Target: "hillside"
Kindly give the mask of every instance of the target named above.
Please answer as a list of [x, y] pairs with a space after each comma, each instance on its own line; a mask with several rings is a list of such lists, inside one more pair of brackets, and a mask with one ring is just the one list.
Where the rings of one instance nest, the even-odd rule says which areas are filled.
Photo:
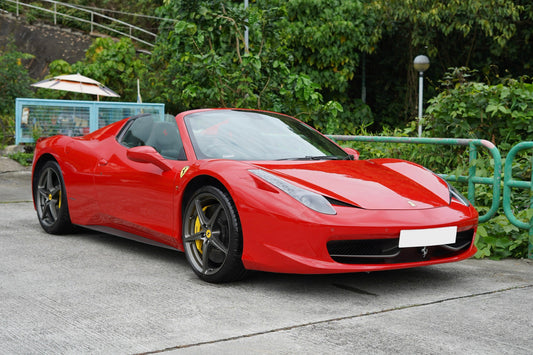
[[14, 41], [19, 51], [32, 54], [36, 57], [29, 63], [29, 73], [32, 78], [37, 79], [43, 79], [48, 73], [48, 65], [53, 61], [59, 59], [63, 59], [71, 64], [84, 58], [85, 52], [92, 42], [92, 37], [84, 33], [56, 26], [52, 26], [44, 24], [29, 24], [9, 14], [0, 14], [0, 48], [4, 48], [9, 41]]

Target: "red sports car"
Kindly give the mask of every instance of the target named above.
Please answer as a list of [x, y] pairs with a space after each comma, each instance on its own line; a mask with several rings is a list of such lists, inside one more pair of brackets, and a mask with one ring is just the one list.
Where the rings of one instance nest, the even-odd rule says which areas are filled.
[[56, 136], [42, 140], [36, 146], [33, 168], [33, 195], [39, 221], [46, 233], [69, 233], [74, 225], [184, 251], [193, 271], [202, 279], [209, 282], [226, 282], [242, 278], [248, 269], [287, 273], [339, 273], [394, 269], [457, 261], [472, 256], [476, 250], [473, 243], [478, 221], [477, 212], [466, 199], [444, 180], [421, 166], [407, 161], [392, 159], [359, 160], [356, 150], [342, 148], [307, 125], [289, 116], [263, 111], [232, 109], [207, 109], [184, 112], [176, 116], [145, 114], [122, 120], [82, 137]]

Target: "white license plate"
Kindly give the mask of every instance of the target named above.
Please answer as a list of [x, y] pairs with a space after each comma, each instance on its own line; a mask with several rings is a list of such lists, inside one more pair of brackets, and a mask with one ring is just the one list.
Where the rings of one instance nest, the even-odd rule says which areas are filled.
[[401, 230], [399, 241], [399, 248], [418, 247], [439, 245], [448, 244], [452, 244], [456, 242], [457, 226], [448, 227], [427, 229], [405, 230]]

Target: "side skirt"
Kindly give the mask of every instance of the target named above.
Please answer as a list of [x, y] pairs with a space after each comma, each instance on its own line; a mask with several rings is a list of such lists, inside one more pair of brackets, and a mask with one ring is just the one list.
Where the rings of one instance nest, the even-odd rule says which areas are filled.
[[86, 224], [81, 227], [103, 233], [108, 234], [127, 239], [155, 246], [177, 251], [181, 251], [181, 250], [165, 244], [146, 238], [140, 236], [135, 234], [130, 233], [110, 227], [94, 225], [87, 226]]

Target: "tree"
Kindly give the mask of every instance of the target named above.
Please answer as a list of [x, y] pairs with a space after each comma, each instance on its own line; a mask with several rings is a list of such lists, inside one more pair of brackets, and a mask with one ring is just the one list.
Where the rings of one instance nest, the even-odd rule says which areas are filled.
[[31, 80], [29, 76], [28, 71], [24, 65], [24, 62], [32, 58], [32, 55], [20, 52], [16, 50], [12, 41], [4, 48], [0, 48], [0, 141], [0, 145], [10, 144], [13, 142], [15, 121], [14, 112], [15, 114], [15, 99], [19, 97], [31, 97], [32, 93], [30, 86]]
[[0, 48], [0, 97], [2, 98], [0, 101], [0, 115], [4, 115], [13, 114], [15, 110], [15, 99], [19, 97], [27, 97], [31, 96], [32, 92], [30, 88], [31, 80], [29, 76], [28, 71], [23, 63], [33, 57], [33, 55], [17, 51], [12, 41], [4, 48]]
[[[159, 10], [160, 15], [175, 19], [162, 24], [162, 33], [151, 58], [150, 85], [155, 96], [176, 111], [209, 106], [220, 107], [260, 108], [290, 113], [322, 129], [326, 129], [329, 121], [342, 109], [338, 103], [332, 102], [324, 103], [320, 88], [308, 75], [295, 69], [293, 56], [288, 49], [282, 19], [287, 16], [285, 6], [272, 6], [270, 2], [256, 3], [245, 12], [242, 2], [218, 1], [167, 1]], [[249, 26], [250, 41], [248, 50], [244, 44], [244, 27]], [[173, 25], [169, 31], [165, 31], [169, 23]]]
[[[137, 79], [145, 76], [146, 66], [146, 60], [142, 58], [145, 55], [138, 55], [133, 44], [129, 38], [122, 38], [118, 41], [108, 38], [96, 38], [87, 51], [85, 60], [77, 62], [72, 65], [63, 60], [59, 60], [53, 61], [50, 65], [50, 76], [79, 73], [94, 79], [118, 93], [121, 101], [136, 101], [137, 95]], [[63, 91], [49, 90], [43, 89], [39, 91], [39, 96], [47, 98], [65, 99], [86, 98], [83, 94], [72, 93]]]
[[[496, 84], [504, 77], [533, 76], [533, 4], [527, 0], [341, 0], [250, 0], [250, 6], [245, 10], [242, 0], [164, 0], [150, 3], [146, 0], [130, 5], [113, 0], [105, 0], [104, 4], [115, 10], [135, 11], [137, 5], [146, 6], [148, 13], [167, 19], [142, 18], [150, 26], [159, 21], [159, 36], [151, 57], [144, 62], [138, 60], [131, 45], [122, 43], [114, 44], [101, 42], [76, 71], [95, 77], [128, 99], [134, 98], [136, 77], [144, 78], [143, 96], [166, 104], [170, 111], [176, 112], [191, 108], [210, 106], [254, 107], [286, 112], [297, 116], [328, 132], [350, 134], [374, 123], [370, 130], [380, 130], [385, 126], [403, 126], [415, 117], [417, 101], [416, 74], [411, 62], [417, 54], [427, 54], [431, 60], [431, 68], [426, 72], [425, 101], [441, 92], [438, 81], [450, 67], [468, 66], [478, 71], [476, 80]], [[245, 50], [244, 33], [246, 25], [250, 34], [249, 50]], [[366, 102], [362, 101], [362, 80], [366, 81]], [[92, 5], [88, 0], [75, 0], [79, 4]], [[57, 68], [65, 68], [67, 63], [60, 63]], [[113, 63], [115, 57], [120, 58], [118, 63]]]
[[502, 149], [510, 149], [511, 146], [520, 142], [533, 139], [533, 85], [519, 80], [509, 79], [501, 83], [494, 85], [478, 82], [467, 81], [469, 71], [465, 68], [458, 68], [447, 74], [443, 92], [429, 100], [430, 105], [427, 110], [430, 119], [431, 135], [439, 137], [459, 137], [483, 139], [490, 139]]
[[[372, 79], [370, 85], [369, 102], [377, 116], [383, 119], [382, 123], [395, 124], [412, 119], [416, 111], [416, 74], [412, 66], [412, 59], [419, 54], [426, 54], [430, 57], [432, 64], [426, 75], [429, 84], [426, 88], [426, 98], [436, 95], [438, 88], [437, 80], [451, 67], [469, 66], [478, 70], [479, 75], [493, 78], [510, 73], [517, 75], [526, 74], [522, 71], [533, 63], [529, 55], [529, 64], [509, 67], [506, 63], [505, 50], [525, 40], [520, 36], [525, 30], [523, 23], [531, 24], [531, 6], [522, 6], [519, 1], [505, 0], [475, 0], [471, 1], [451, 0], [442, 1], [424, 0], [394, 1], [386, 0], [373, 0], [367, 2], [368, 10], [382, 15], [377, 17], [382, 22], [376, 26], [382, 28], [382, 33], [378, 48], [370, 58], [369, 75]], [[522, 46], [522, 50], [529, 51], [529, 47]]]
[[340, 101], [345, 111], [340, 113], [337, 122], [332, 122], [337, 133], [353, 134], [361, 127], [371, 124], [373, 120], [372, 114], [368, 106], [355, 96], [356, 92], [352, 88], [353, 83], [360, 80], [355, 76], [361, 69], [361, 59], [365, 54], [373, 52], [380, 37], [379, 31], [375, 31], [376, 13], [366, 11], [365, 4], [359, 0], [294, 0], [289, 2], [283, 1], [271, 1], [287, 8], [287, 16], [278, 20], [282, 23], [282, 35], [287, 39], [287, 49], [294, 59], [293, 69], [297, 71], [304, 73], [319, 85], [321, 94], [328, 100]]

